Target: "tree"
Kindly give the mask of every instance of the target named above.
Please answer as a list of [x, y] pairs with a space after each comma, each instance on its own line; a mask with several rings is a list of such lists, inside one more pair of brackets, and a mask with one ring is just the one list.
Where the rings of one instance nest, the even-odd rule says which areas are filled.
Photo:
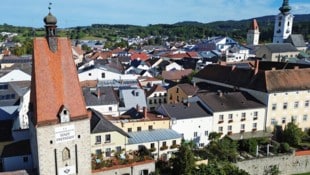
[[290, 145], [295, 147], [300, 145], [301, 142], [303, 137], [305, 136], [304, 132], [299, 128], [298, 127], [294, 122], [289, 122], [291, 123], [288, 123], [283, 132], [283, 141], [288, 143]]
[[264, 173], [264, 175], [279, 175], [280, 174], [279, 167], [276, 165], [270, 165], [269, 167], [265, 168]]
[[214, 160], [226, 161], [235, 162], [237, 158], [237, 150], [238, 144], [234, 141], [226, 137], [223, 138], [223, 139], [216, 141], [211, 141], [207, 147], [206, 148], [206, 149], [209, 159]]
[[183, 175], [192, 175], [194, 171], [195, 167], [195, 162], [194, 155], [191, 149], [191, 146], [187, 143], [183, 142], [179, 148], [179, 150], [176, 154], [175, 152], [175, 156], [172, 160], [172, 164], [173, 168], [172, 170], [172, 174]]

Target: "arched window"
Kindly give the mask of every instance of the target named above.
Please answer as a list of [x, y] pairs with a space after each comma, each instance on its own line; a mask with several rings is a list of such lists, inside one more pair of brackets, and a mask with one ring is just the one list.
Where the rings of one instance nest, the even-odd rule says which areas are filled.
[[70, 158], [70, 151], [67, 147], [63, 149], [62, 153], [62, 157], [63, 161], [71, 159]]

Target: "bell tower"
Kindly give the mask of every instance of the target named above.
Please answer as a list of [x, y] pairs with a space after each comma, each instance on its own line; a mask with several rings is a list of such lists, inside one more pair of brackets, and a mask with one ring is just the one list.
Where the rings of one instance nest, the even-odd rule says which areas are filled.
[[275, 18], [274, 31], [273, 39], [273, 43], [281, 43], [290, 36], [292, 32], [293, 20], [294, 16], [290, 13], [291, 8], [289, 5], [289, 1], [287, 0], [283, 0], [283, 3], [281, 7], [279, 8], [280, 12]]
[[49, 6], [49, 13], [44, 19], [46, 33], [46, 37], [36, 37], [33, 41], [33, 60], [31, 92], [29, 115], [32, 119], [29, 123], [31, 149], [33, 160], [33, 164], [37, 174], [46, 175], [52, 174], [61, 175], [78, 175], [91, 174], [91, 162], [90, 133], [90, 120], [86, 108], [75, 65], [72, 54], [71, 43], [69, 39], [56, 36], [56, 27], [57, 19], [52, 14]]
[[258, 23], [257, 23], [256, 19], [253, 19], [251, 26], [252, 27], [248, 30], [247, 37], [247, 45], [258, 45], [259, 43], [259, 35], [260, 35]]

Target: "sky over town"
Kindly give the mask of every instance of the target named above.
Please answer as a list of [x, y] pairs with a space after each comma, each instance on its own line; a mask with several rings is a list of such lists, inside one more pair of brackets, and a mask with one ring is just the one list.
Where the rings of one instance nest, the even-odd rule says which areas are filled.
[[[184, 21], [195, 21], [205, 23], [222, 20], [238, 20], [270, 15], [275, 15], [279, 12], [279, 8], [282, 4], [283, 0], [53, 0], [6, 0], [6, 3], [2, 2], [0, 8], [0, 24], [7, 24], [20, 26], [37, 27], [44, 27], [43, 19], [48, 13], [49, 2], [52, 2], [51, 10], [52, 14], [57, 17], [58, 21], [57, 25], [61, 28], [80, 26], [87, 26], [93, 24], [128, 24], [145, 26], [151, 24], [172, 24]], [[310, 14], [310, 0], [291, 0], [289, 1], [293, 14]]]

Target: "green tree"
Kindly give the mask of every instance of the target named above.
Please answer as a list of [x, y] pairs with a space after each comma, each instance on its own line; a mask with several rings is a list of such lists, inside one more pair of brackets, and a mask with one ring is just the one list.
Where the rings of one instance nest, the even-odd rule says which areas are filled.
[[264, 175], [279, 175], [280, 174], [279, 167], [276, 165], [270, 165], [269, 167], [265, 168], [264, 173]]
[[193, 152], [192, 152], [190, 144], [183, 142], [179, 148], [179, 150], [175, 155], [175, 156], [172, 160], [172, 164], [173, 168], [172, 170], [172, 174], [179, 175], [192, 175], [194, 171], [195, 167], [195, 161]]
[[288, 123], [283, 132], [283, 141], [288, 143], [290, 145], [295, 147], [300, 145], [301, 142], [303, 137], [305, 136], [304, 132], [302, 132], [301, 128], [297, 128], [299, 127], [293, 122], [289, 122], [291, 123]]

